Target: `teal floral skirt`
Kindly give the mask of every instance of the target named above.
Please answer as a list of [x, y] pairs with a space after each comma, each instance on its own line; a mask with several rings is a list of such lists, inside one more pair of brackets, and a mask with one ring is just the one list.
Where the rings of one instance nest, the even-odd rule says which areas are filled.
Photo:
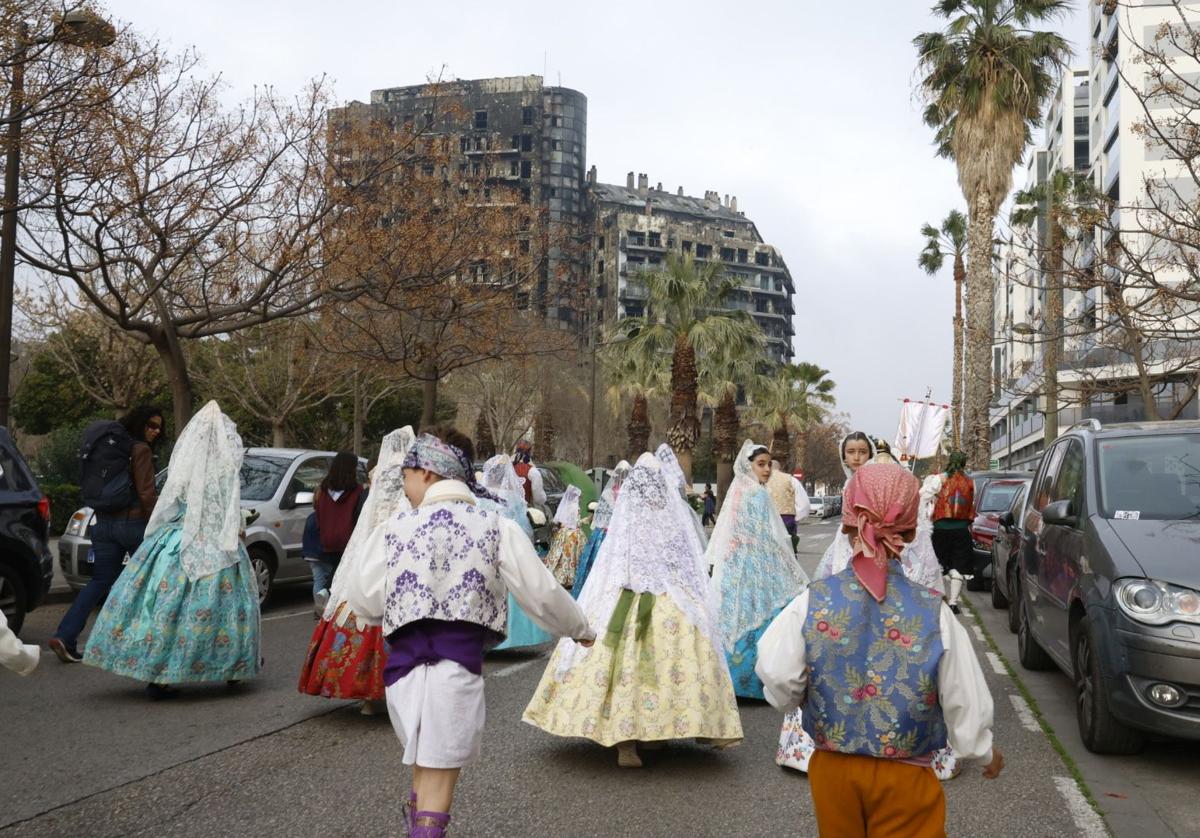
[[179, 561], [180, 530], [170, 525], [157, 531], [138, 548], [112, 589], [90, 635], [84, 655], [84, 662], [114, 673], [148, 682], [171, 684], [249, 679], [260, 672], [260, 620], [257, 587], [248, 557], [243, 549], [240, 561], [212, 575], [195, 580], [188, 579]]

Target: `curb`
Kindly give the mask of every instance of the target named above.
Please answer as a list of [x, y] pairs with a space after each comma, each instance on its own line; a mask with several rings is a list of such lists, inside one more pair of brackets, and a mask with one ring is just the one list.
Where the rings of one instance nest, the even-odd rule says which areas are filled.
[[46, 595], [40, 605], [64, 604], [72, 602], [76, 594], [76, 592], [68, 586], [54, 586]]

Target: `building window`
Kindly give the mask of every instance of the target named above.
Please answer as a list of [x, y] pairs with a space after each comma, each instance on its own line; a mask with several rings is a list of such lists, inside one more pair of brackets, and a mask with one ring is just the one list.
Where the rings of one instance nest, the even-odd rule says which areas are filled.
[[514, 134], [511, 138], [510, 148], [514, 150], [519, 150], [521, 141], [520, 139], [520, 135]]
[[740, 263], [748, 263], [748, 251], [745, 249], [737, 249], [737, 261]]
[[697, 258], [706, 259], [711, 258], [712, 254], [712, 246], [707, 244], [697, 244], [695, 248], [695, 254]]
[[481, 164], [477, 161], [471, 163], [471, 171], [473, 175], [479, 175], [481, 172]]
[[528, 239], [523, 239], [519, 241], [519, 253], [524, 254], [528, 254], [530, 251], [530, 243]]
[[735, 257], [735, 253], [734, 249], [722, 247], [720, 250], [720, 259], [723, 261], [733, 261]]
[[723, 230], [723, 236], [727, 238], [735, 238], [735, 232], [731, 230]]
[[525, 160], [520, 162], [520, 178], [527, 179], [531, 178], [531, 161]]
[[602, 259], [597, 262], [597, 273], [603, 275], [605, 270], [605, 261]]
[[661, 247], [661, 233], [657, 232], [648, 232], [648, 246], [657, 248]]
[[645, 235], [644, 232], [633, 230], [628, 231], [629, 243], [634, 246], [640, 247], [644, 247], [646, 243]]
[[460, 139], [460, 151], [465, 153], [469, 147], [470, 139], [463, 135]]
[[522, 110], [522, 125], [534, 125], [535, 109], [532, 107], [524, 107]]
[[598, 249], [604, 249], [605, 245], [605, 236], [599, 236], [597, 240], [597, 245]]
[[551, 148], [553, 151], [557, 151], [561, 149], [561, 144], [559, 140], [555, 139], [551, 143]]
[[688, 253], [692, 252], [693, 243], [688, 240], [682, 240], [682, 248], [683, 252]]
[[557, 115], [552, 117], [552, 127], [562, 127], [562, 117]]
[[519, 176], [520, 167], [519, 162], [514, 160], [510, 164], [510, 176]]
[[769, 266], [769, 254], [765, 252], [756, 252], [755, 257], [755, 264], [762, 266]]
[[433, 125], [434, 119], [434, 111], [426, 111], [424, 114], [424, 123], [426, 127]]
[[474, 114], [474, 125], [475, 129], [486, 129], [488, 126], [488, 114], [486, 110], [477, 110]]
[[521, 152], [531, 152], [533, 149], [533, 136], [529, 134], [521, 134]]

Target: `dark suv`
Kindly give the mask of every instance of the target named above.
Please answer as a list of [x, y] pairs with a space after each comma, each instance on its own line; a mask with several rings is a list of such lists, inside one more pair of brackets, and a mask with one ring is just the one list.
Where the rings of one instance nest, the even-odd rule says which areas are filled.
[[1020, 662], [1028, 669], [1060, 668], [1075, 680], [1079, 731], [1086, 747], [1096, 753], [1133, 753], [1140, 749], [1146, 732], [1200, 740], [1200, 422], [1184, 421], [1104, 426], [1092, 419], [1067, 431], [1046, 451], [1029, 491], [1022, 527], [1014, 607], [1018, 607], [1018, 642]]
[[10, 627], [14, 632], [19, 631], [26, 614], [41, 603], [50, 587], [53, 574], [52, 558], [49, 548], [50, 507], [48, 498], [43, 495], [31, 471], [15, 445], [6, 428], [0, 427], [0, 606]]

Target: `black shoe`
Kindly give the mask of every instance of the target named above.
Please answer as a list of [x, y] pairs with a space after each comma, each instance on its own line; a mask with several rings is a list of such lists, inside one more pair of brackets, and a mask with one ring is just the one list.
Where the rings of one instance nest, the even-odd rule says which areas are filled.
[[68, 648], [64, 642], [60, 638], [54, 637], [48, 641], [48, 647], [59, 659], [63, 663], [78, 663], [82, 661], [81, 655], [72, 648]]
[[950, 604], [949, 607], [953, 614], [957, 615], [961, 615], [961, 607], [957, 604]]
[[155, 683], [149, 683], [146, 687], [146, 693], [148, 698], [153, 701], [165, 700], [176, 697], [180, 694], [180, 690], [177, 688]]

